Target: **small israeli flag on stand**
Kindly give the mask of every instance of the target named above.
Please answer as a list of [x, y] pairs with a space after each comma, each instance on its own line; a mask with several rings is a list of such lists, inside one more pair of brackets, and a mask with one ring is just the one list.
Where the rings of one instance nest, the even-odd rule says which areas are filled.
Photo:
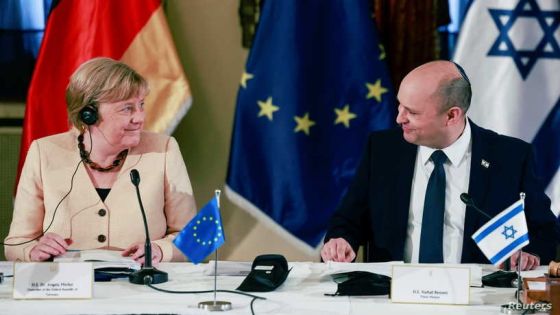
[[492, 264], [498, 266], [518, 250], [529, 244], [528, 230], [524, 210], [524, 200], [520, 199], [489, 221], [472, 235], [472, 238]]

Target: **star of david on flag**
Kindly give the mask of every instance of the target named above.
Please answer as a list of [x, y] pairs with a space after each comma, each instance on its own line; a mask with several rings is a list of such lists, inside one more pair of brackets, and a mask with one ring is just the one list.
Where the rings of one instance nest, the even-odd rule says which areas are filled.
[[499, 133], [519, 138], [533, 145], [538, 176], [551, 200], [551, 209], [556, 215], [560, 214], [560, 74], [560, 4], [558, 0], [485, 0], [473, 2], [467, 13], [460, 34], [454, 59], [457, 63], [461, 64], [471, 79], [473, 94], [468, 116], [480, 126], [491, 129]]
[[524, 204], [523, 200], [519, 200], [504, 210], [484, 225], [472, 235], [472, 238], [492, 264], [499, 265], [517, 251], [529, 244], [528, 230], [524, 210]]
[[504, 226], [504, 229], [502, 233], [505, 237], [507, 239], [516, 237], [515, 236], [516, 231], [513, 226]]
[[[512, 58], [523, 79], [526, 79], [535, 64], [539, 58], [549, 58], [560, 59], [560, 49], [558, 41], [555, 39], [554, 34], [560, 23], [560, 12], [542, 10], [535, 0], [523, 0], [518, 2], [513, 10], [499, 9], [489, 9], [490, 14], [499, 31], [499, 35], [487, 54], [490, 56], [507, 56]], [[534, 34], [533, 42], [516, 40], [516, 36], [510, 36], [510, 32], [514, 35], [515, 28], [526, 27], [526, 31], [530, 31], [528, 23], [538, 25], [537, 30], [540, 28], [543, 34]]]
[[225, 237], [217, 199], [217, 197], [213, 197], [199, 212], [181, 231], [176, 237], [173, 242], [175, 246], [195, 264], [202, 262], [207, 256], [219, 248], [225, 241]]

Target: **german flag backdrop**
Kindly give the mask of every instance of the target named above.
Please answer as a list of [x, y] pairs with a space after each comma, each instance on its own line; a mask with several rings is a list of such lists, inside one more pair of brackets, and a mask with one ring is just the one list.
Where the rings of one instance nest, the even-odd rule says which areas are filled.
[[48, 20], [44, 37], [30, 85], [26, 106], [18, 172], [18, 178], [31, 142], [38, 138], [66, 131], [69, 127], [65, 99], [65, 91], [71, 75], [80, 64], [94, 57], [104, 56], [123, 61], [144, 76], [149, 83], [150, 92], [146, 99], [146, 119], [145, 128], [153, 131], [171, 133], [190, 107], [191, 95], [187, 81], [177, 55], [160, 0], [120, 0], [116, 1], [98, 0], [61, 0], [54, 5]]

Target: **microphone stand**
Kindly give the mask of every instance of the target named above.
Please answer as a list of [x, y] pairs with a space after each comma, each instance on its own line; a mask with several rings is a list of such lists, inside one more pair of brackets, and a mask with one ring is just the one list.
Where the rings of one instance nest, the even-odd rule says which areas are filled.
[[135, 169], [130, 171], [131, 180], [136, 189], [137, 196], [143, 220], [146, 237], [144, 248], [144, 264], [140, 270], [134, 272], [129, 275], [129, 282], [135, 284], [156, 284], [163, 283], [168, 281], [168, 274], [153, 267], [152, 264], [152, 259], [151, 244], [145, 211], [141, 199], [139, 189], [140, 177], [137, 170]]

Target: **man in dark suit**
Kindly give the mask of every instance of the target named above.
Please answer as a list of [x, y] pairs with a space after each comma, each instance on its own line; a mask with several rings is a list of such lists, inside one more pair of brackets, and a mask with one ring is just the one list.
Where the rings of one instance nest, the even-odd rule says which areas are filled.
[[[403, 79], [397, 96], [400, 103], [396, 120], [401, 129], [371, 133], [363, 158], [354, 179], [330, 223], [321, 254], [324, 261], [349, 262], [354, 260], [359, 246], [368, 243], [367, 261], [385, 261], [467, 263], [485, 263], [489, 262], [471, 238], [472, 234], [490, 219], [460, 201], [460, 195], [467, 191], [474, 202], [490, 216], [494, 216], [519, 199], [521, 191], [525, 193], [525, 213], [528, 224], [530, 243], [521, 254], [520, 266], [523, 270], [532, 269], [555, 258], [557, 241], [560, 233], [557, 221], [550, 208], [550, 201], [535, 174], [534, 159], [531, 146], [521, 140], [501, 135], [476, 125], [466, 117], [471, 97], [470, 83], [461, 67], [449, 61], [434, 61], [414, 69]], [[516, 267], [519, 251], [511, 257], [511, 267]]]

